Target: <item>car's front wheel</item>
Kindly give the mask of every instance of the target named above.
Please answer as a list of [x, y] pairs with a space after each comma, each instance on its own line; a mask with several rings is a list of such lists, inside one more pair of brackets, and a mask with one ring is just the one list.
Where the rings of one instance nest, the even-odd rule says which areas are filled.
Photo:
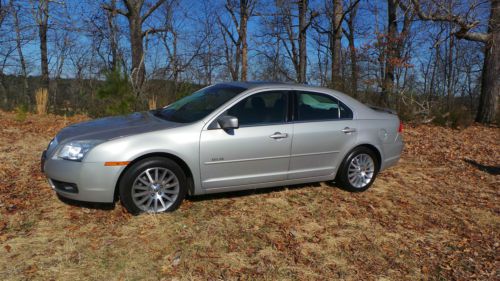
[[379, 168], [379, 164], [375, 153], [369, 148], [361, 146], [356, 148], [348, 154], [342, 163], [337, 174], [337, 183], [344, 189], [353, 192], [359, 192], [368, 189], [373, 183], [377, 175]]
[[139, 161], [128, 168], [119, 183], [119, 191], [120, 199], [124, 207], [131, 213], [135, 215], [145, 212], [154, 213], [173, 211], [179, 207], [186, 194], [186, 176], [180, 167], [173, 161], [169, 159], [160, 157], [152, 157]]

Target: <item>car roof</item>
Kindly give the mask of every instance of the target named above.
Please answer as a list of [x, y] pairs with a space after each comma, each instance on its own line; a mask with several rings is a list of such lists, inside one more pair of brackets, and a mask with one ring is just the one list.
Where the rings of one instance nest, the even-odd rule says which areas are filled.
[[227, 82], [217, 83], [220, 84], [228, 85], [249, 89], [260, 87], [279, 86], [287, 85], [290, 86], [297, 85], [293, 83], [280, 82], [276, 81], [234, 81], [232, 82]]

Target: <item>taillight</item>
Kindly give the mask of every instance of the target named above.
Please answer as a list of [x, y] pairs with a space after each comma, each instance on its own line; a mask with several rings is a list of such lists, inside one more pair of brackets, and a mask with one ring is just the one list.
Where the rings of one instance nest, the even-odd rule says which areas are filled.
[[403, 131], [403, 124], [400, 120], [398, 131], [398, 133], [402, 133]]

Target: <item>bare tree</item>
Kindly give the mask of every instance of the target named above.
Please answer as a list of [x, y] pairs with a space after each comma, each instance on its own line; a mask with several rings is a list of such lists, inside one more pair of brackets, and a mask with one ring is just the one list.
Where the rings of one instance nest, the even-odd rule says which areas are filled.
[[179, 48], [181, 39], [182, 41], [180, 28], [176, 22], [176, 18], [175, 13], [178, 5], [177, 1], [174, 1], [165, 6], [163, 17], [165, 18], [163, 28], [166, 31], [161, 35], [161, 40], [165, 48], [167, 56], [167, 65], [164, 70], [168, 73], [167, 80], [172, 80], [174, 85], [173, 94], [175, 98], [179, 90], [179, 84], [181, 81], [181, 74], [187, 70], [193, 61], [199, 54], [206, 37], [206, 35], [202, 38], [197, 37], [198, 41], [190, 41], [190, 45], [194, 47], [192, 51], [187, 48], [183, 48], [184, 50]]
[[145, 5], [145, 0], [122, 0], [126, 10], [120, 9], [107, 4], [102, 5], [106, 10], [123, 15], [127, 18], [129, 26], [130, 38], [130, 44], [132, 56], [132, 77], [133, 87], [136, 93], [136, 97], [140, 95], [145, 79], [146, 73], [145, 68], [143, 39], [150, 34], [165, 31], [152, 27], [144, 31], [143, 30], [143, 25], [150, 16], [162, 5], [167, 1], [165, 0], [158, 0], [153, 4], [151, 4], [147, 10], [143, 9]]
[[[342, 68], [342, 48], [341, 44], [342, 36], [344, 30], [342, 26], [345, 19], [348, 14], [355, 13], [354, 9], [357, 9], [360, 0], [351, 0], [344, 6], [343, 0], [330, 0], [325, 2], [325, 15], [328, 23], [327, 27], [323, 27], [320, 22], [316, 22], [313, 27], [319, 33], [328, 35], [328, 44], [327, 48], [330, 56], [331, 69], [329, 86], [334, 89], [340, 90], [344, 90], [342, 75], [341, 76]], [[352, 30], [354, 28], [353, 23], [351, 23]], [[352, 38], [354, 41], [354, 33], [352, 33]], [[351, 20], [355, 20], [353, 16]]]
[[110, 5], [111, 9], [107, 12], [106, 16], [107, 22], [107, 26], [109, 30], [109, 41], [111, 56], [111, 68], [114, 72], [118, 67], [119, 63], [121, 60], [121, 55], [118, 46], [118, 28], [115, 22], [116, 14], [117, 16], [116, 9], [116, 0], [111, 0]]
[[355, 21], [359, 5], [359, 1], [350, 0], [349, 6], [352, 7], [348, 14], [347, 23], [347, 30], [344, 29], [343, 31], [347, 38], [349, 43], [348, 43], [350, 59], [351, 67], [351, 91], [352, 95], [356, 98], [357, 97], [358, 87], [359, 69], [357, 59], [357, 51], [355, 45], [355, 34], [356, 30], [355, 25]]
[[[283, 46], [284, 46], [288, 56], [292, 62], [296, 75], [296, 81], [299, 83], [306, 83], [307, 81], [306, 75], [307, 71], [307, 32], [312, 23], [314, 18], [318, 16], [318, 13], [309, 9], [309, 0], [299, 0], [292, 3], [278, 3], [279, 10], [282, 14], [282, 18], [285, 32], [285, 38], [283, 38]], [[293, 18], [298, 17], [298, 25], [297, 27]], [[292, 4], [295, 6], [297, 15], [294, 15], [294, 10]]]
[[330, 22], [331, 28], [333, 32], [330, 37], [330, 43], [332, 55], [332, 61], [331, 59], [332, 67], [332, 72], [331, 81], [333, 89], [342, 89], [342, 84], [340, 72], [341, 68], [342, 60], [341, 54], [342, 50], [341, 48], [342, 30], [342, 23], [344, 15], [343, 12], [343, 4], [341, 0], [332, 0], [333, 8], [333, 13], [330, 18], [331, 18]]
[[[4, 81], [4, 74], [3, 70], [7, 60], [8, 56], [8, 54], [10, 54], [12, 50], [6, 50], [5, 55], [0, 66], [0, 96], [1, 104], [5, 106], [9, 105], [8, 104], [8, 101], [7, 92]], [[0, 28], [1, 28], [4, 22], [4, 21], [12, 7], [12, 1], [5, 3], [1, 0], [0, 1]], [[0, 34], [0, 38], [3, 42], [5, 39], [5, 32], [4, 34]]]
[[[90, 47], [94, 50], [97, 60], [95, 65], [101, 72], [104, 68], [113, 71], [120, 68], [121, 71], [128, 71], [124, 60], [123, 51], [121, 50], [119, 42], [122, 35], [122, 30], [120, 26], [117, 22], [117, 0], [110, 0], [108, 9], [96, 9], [93, 13], [84, 15], [84, 31], [87, 32], [92, 42]], [[89, 55], [92, 53], [86, 53]]]
[[413, 9], [421, 20], [439, 22], [448, 22], [453, 24], [457, 27], [453, 35], [460, 39], [480, 42], [485, 44], [485, 51], [483, 68], [481, 92], [479, 106], [476, 117], [476, 122], [487, 123], [493, 123], [496, 117], [498, 105], [498, 98], [500, 94], [500, 0], [491, 0], [490, 5], [490, 14], [488, 28], [488, 32], [473, 31], [479, 26], [480, 21], [476, 19], [470, 19], [469, 15], [478, 5], [474, 1], [470, 5], [470, 9], [464, 14], [456, 14], [450, 7], [446, 7], [439, 2], [433, 0], [428, 3], [431, 7], [427, 12], [422, 6], [422, 1], [416, 0], [410, 1], [403, 1], [399, 4], [405, 9]]
[[24, 104], [29, 106], [31, 101], [30, 100], [30, 96], [28, 92], [29, 88], [28, 79], [28, 73], [27, 69], [26, 62], [23, 51], [23, 39], [21, 33], [21, 29], [22, 29], [19, 18], [19, 12], [21, 9], [21, 5], [17, 5], [12, 9], [12, 13], [14, 21], [14, 27], [16, 35], [16, 47], [18, 52], [19, 60], [21, 68], [21, 73], [23, 77], [23, 88], [22, 99]]
[[248, 69], [248, 53], [247, 32], [249, 19], [253, 16], [253, 12], [256, 4], [256, 0], [226, 0], [224, 7], [230, 17], [230, 24], [226, 23], [219, 14], [218, 18], [218, 23], [219, 23], [225, 44], [226, 63], [232, 79], [233, 81], [240, 80], [247, 81]]
[[4, 2], [0, 0], [0, 26], [1, 26], [4, 20], [8, 14], [8, 12], [10, 9], [12, 5], [12, 1], [10, 1], [6, 4], [2, 3]]
[[387, 31], [384, 36], [385, 40], [384, 44], [385, 50], [384, 59], [385, 57], [385, 67], [382, 84], [382, 90], [380, 98], [380, 102], [385, 105], [389, 105], [390, 97], [394, 91], [394, 84], [396, 76], [396, 68], [404, 65], [404, 60], [402, 56], [405, 38], [408, 34], [411, 25], [413, 14], [407, 11], [404, 14], [403, 25], [400, 32], [398, 29], [398, 4], [400, 0], [387, 0], [388, 13], [387, 18]]
[[198, 19], [201, 25], [201, 29], [199, 33], [206, 39], [205, 44], [202, 44], [198, 58], [200, 66], [197, 70], [199, 73], [198, 81], [203, 84], [208, 85], [212, 84], [216, 71], [222, 64], [222, 53], [221, 51], [223, 48], [219, 39], [218, 24], [218, 18], [211, 16], [216, 13], [215, 11], [216, 7], [213, 7], [212, 3], [205, 1], [203, 4], [203, 12]]
[[32, 7], [33, 13], [38, 29], [39, 40], [40, 48], [41, 84], [41, 88], [49, 90], [49, 71], [48, 60], [47, 37], [48, 28], [49, 12], [49, 0], [40, 0], [36, 2], [32, 0]]
[[257, 78], [266, 80], [283, 81], [296, 81], [297, 73], [295, 69], [294, 58], [288, 45], [286, 22], [286, 18], [282, 13], [285, 8], [278, 2], [271, 2], [266, 5], [259, 5], [259, 9], [256, 13], [261, 21], [261, 27], [256, 35], [256, 42], [260, 47], [255, 49], [259, 60], [259, 68], [255, 69]]

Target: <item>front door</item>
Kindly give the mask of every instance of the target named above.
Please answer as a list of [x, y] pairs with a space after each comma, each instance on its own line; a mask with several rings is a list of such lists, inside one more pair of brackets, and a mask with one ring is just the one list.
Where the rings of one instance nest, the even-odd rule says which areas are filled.
[[222, 114], [238, 117], [240, 127], [234, 130], [212, 129], [202, 130], [200, 142], [200, 162], [202, 187], [206, 189], [231, 187], [285, 180], [287, 176], [292, 139], [293, 124], [286, 124], [288, 92], [283, 91], [267, 91], [254, 94], [242, 100]]

